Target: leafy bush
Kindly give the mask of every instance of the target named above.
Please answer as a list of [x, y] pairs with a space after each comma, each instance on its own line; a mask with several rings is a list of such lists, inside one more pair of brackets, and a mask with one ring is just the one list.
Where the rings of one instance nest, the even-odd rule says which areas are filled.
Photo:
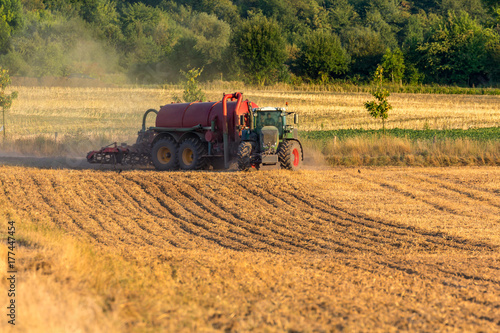
[[250, 82], [262, 85], [272, 80], [273, 76], [276, 76], [287, 57], [285, 43], [280, 26], [275, 20], [267, 18], [261, 14], [257, 14], [244, 21], [234, 30], [232, 38], [232, 44], [235, 49], [235, 54], [240, 60], [240, 64], [245, 74], [245, 79]]
[[304, 37], [296, 63], [296, 67], [301, 75], [314, 79], [318, 79], [321, 75], [336, 76], [347, 73], [349, 67], [350, 57], [341, 45], [340, 39], [335, 35], [328, 32], [320, 31], [314, 31]]

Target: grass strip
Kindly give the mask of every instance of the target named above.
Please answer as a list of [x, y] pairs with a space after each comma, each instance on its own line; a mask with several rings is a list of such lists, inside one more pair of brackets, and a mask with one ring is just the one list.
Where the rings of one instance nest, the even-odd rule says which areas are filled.
[[417, 130], [395, 129], [386, 130], [385, 135], [382, 130], [369, 130], [357, 129], [301, 132], [300, 136], [305, 148], [305, 155], [310, 154], [314, 156], [321, 155], [330, 166], [350, 166], [354, 167], [367, 166], [467, 166], [500, 165], [500, 128], [489, 128], [462, 130], [457, 129], [447, 130]]

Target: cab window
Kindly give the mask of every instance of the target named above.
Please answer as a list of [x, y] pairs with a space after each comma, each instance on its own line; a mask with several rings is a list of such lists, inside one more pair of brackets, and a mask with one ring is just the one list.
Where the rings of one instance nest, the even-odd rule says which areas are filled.
[[279, 113], [277, 112], [259, 112], [259, 120], [257, 126], [259, 127], [270, 126], [281, 127], [280, 125], [281, 121], [281, 117]]

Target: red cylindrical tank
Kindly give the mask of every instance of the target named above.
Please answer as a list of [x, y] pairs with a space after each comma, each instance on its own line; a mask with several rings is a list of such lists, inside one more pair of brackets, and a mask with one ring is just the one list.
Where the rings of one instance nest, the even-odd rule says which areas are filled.
[[[210, 127], [213, 120], [215, 120], [217, 138], [222, 138], [223, 124], [223, 110], [222, 101], [216, 102], [175, 103], [162, 106], [156, 118], [156, 127], [173, 128], [190, 128], [199, 125], [206, 127]], [[252, 108], [259, 107], [254, 103], [247, 101], [242, 101], [236, 111], [237, 101], [227, 102], [228, 135], [233, 141], [238, 131], [237, 126], [239, 122], [239, 116], [248, 113], [248, 103], [250, 103]]]

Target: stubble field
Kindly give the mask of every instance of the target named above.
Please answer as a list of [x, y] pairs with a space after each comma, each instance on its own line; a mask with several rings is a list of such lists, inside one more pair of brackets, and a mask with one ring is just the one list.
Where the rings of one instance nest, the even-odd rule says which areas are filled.
[[[71, 158], [114, 141], [133, 141], [145, 110], [170, 102], [181, 90], [130, 88], [17, 88], [19, 96], [7, 118], [8, 140], [1, 145], [0, 164], [0, 257], [7, 258], [7, 222], [16, 223], [17, 307], [17, 327], [11, 327], [4, 318], [0, 322], [0, 331], [25, 332], [225, 332], [436, 331], [498, 331], [500, 324], [500, 170], [495, 167], [436, 168], [328, 168], [314, 152], [307, 152], [308, 168], [300, 172], [274, 171], [248, 173], [230, 172], [158, 172], [151, 170], [92, 170]], [[395, 107], [387, 127], [408, 129], [490, 127], [500, 125], [500, 97], [393, 94], [391, 101]], [[380, 127], [361, 107], [369, 94], [316, 93], [277, 91], [244, 91], [244, 96], [262, 106], [286, 104], [301, 117], [301, 130]], [[7, 290], [6, 260], [0, 260], [0, 288]], [[219, 100], [222, 92], [208, 89], [206, 93], [209, 100]], [[0, 305], [8, 302], [6, 293], [0, 290]]]
[[139, 171], [49, 170], [0, 166], [0, 196], [2, 229], [9, 218], [16, 221], [22, 238], [19, 289], [19, 328], [24, 332], [39, 331], [279, 331], [298, 332], [321, 331], [497, 331], [500, 324], [500, 257], [498, 253], [500, 242], [500, 173], [497, 168], [401, 169], [340, 169], [296, 172], [272, 171], [252, 173], [202, 172], [195, 173]]

